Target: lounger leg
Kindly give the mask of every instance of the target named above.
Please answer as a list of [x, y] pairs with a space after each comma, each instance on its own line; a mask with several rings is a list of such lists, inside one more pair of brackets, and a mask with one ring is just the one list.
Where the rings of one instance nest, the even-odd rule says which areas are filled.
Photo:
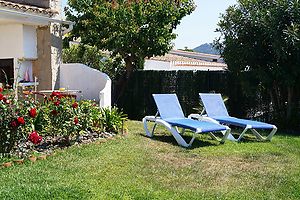
[[[231, 130], [229, 127], [226, 127], [226, 131], [224, 135], [224, 136], [220, 142], [223, 143], [225, 143], [225, 141], [228, 137], [230, 135], [232, 134], [230, 134]], [[232, 136], [232, 137], [233, 137], [234, 136]]]
[[267, 141], [271, 141], [271, 140], [273, 136], [277, 131], [277, 127], [275, 125], [271, 132], [267, 137], [266, 139]]
[[152, 129], [151, 135], [152, 134], [153, 136], [156, 126], [158, 125], [155, 123]]
[[147, 117], [143, 118], [142, 122], [143, 120], [144, 129], [146, 133], [147, 136], [149, 137], [153, 137], [154, 128], [154, 126], [152, 131], [150, 134], [150, 130], [149, 132], [147, 122], [148, 120], [145, 118]]
[[196, 135], [196, 133], [194, 133], [192, 138], [189, 143], [189, 146], [191, 146], [195, 139]]
[[185, 141], [177, 130], [168, 123], [162, 120], [159, 120], [159, 119], [155, 122], [158, 123], [166, 127], [171, 133], [179, 145], [184, 147], [188, 147], [191, 145], [189, 144]]
[[256, 139], [263, 141], [267, 139], [265, 138], [260, 134], [259, 133], [259, 132], [254, 129], [250, 129], [253, 134], [258, 138]]
[[239, 143], [240, 141], [244, 135], [247, 131], [249, 129], [251, 129], [247, 126], [240, 135], [237, 140]]

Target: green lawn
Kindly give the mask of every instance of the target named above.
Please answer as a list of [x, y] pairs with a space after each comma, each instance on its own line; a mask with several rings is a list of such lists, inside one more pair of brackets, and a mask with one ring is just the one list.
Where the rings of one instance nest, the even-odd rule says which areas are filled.
[[44, 161], [40, 161], [34, 164], [29, 163], [0, 170], [0, 199], [181, 199], [300, 199], [300, 137], [279, 135], [275, 135], [271, 143], [251, 142], [236, 143], [230, 142], [221, 145], [211, 140], [205, 135], [198, 139], [191, 149], [185, 149], [178, 146], [170, 135], [163, 129], [158, 129], [161, 134], [151, 139], [145, 137], [141, 122], [129, 121], [128, 126], [129, 132], [128, 136], [100, 144], [92, 144], [66, 149], [62, 151]]

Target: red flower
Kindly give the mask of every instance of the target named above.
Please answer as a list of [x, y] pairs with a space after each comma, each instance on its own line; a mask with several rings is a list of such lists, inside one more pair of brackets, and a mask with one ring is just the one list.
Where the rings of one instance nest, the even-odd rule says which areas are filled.
[[52, 110], [51, 113], [52, 115], [56, 116], [58, 113], [58, 111], [56, 110]]
[[0, 92], [3, 92], [3, 88], [1, 86], [0, 88]]
[[76, 102], [75, 101], [72, 105], [72, 106], [75, 110], [78, 106], [78, 103]]
[[56, 97], [60, 96], [60, 92], [57, 92], [53, 91], [51, 95], [49, 96], [53, 97], [57, 96]]
[[55, 107], [56, 106], [59, 106], [60, 105], [60, 101], [58, 101], [54, 102]]
[[31, 108], [29, 111], [29, 115], [30, 117], [35, 118], [37, 115], [36, 108]]
[[34, 144], [39, 144], [42, 140], [42, 136], [39, 136], [37, 132], [35, 131], [33, 131], [33, 132], [29, 134], [28, 140], [32, 142]]
[[74, 119], [74, 123], [76, 126], [79, 122], [78, 118], [76, 116]]
[[23, 117], [18, 117], [17, 122], [18, 120], [18, 124], [23, 125], [25, 124], [25, 121]]
[[4, 95], [0, 93], [0, 100], [3, 100]]
[[12, 122], [11, 120], [11, 126], [14, 128], [18, 126], [18, 121], [17, 120], [13, 120]]

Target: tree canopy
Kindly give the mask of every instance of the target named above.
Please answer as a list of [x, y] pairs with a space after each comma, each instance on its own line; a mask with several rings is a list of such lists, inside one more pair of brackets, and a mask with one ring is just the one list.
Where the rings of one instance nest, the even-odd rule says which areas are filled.
[[127, 75], [129, 75], [132, 70], [143, 66], [144, 58], [153, 56], [162, 55], [169, 51], [173, 47], [171, 42], [176, 36], [172, 31], [176, 28], [182, 18], [192, 12], [195, 8], [194, 0], [104, 0], [69, 0], [68, 6], [66, 13], [68, 19], [77, 22], [72, 33], [71, 38], [81, 38], [81, 43], [95, 46], [99, 49], [109, 50], [115, 55], [119, 54], [124, 60], [126, 65]]
[[277, 116], [283, 118], [287, 124], [294, 122], [298, 123], [299, 109], [297, 109], [299, 105], [300, 52], [300, 2], [297, 0], [238, 0], [236, 5], [229, 7], [221, 17], [217, 31], [221, 33], [221, 36], [215, 43], [221, 54], [228, 65], [228, 69], [244, 81], [250, 81], [254, 78], [259, 82], [261, 87], [270, 95], [271, 100], [271, 104]]

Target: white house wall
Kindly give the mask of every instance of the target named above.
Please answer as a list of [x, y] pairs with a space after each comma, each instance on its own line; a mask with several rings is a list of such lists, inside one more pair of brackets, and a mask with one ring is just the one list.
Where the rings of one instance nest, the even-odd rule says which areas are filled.
[[24, 58], [30, 59], [34, 59], [37, 58], [37, 37], [36, 28], [37, 27], [33, 26], [24, 25], [23, 28], [23, 44], [24, 54]]
[[0, 24], [0, 59], [3, 58], [22, 58], [23, 56], [23, 25], [19, 24]]

